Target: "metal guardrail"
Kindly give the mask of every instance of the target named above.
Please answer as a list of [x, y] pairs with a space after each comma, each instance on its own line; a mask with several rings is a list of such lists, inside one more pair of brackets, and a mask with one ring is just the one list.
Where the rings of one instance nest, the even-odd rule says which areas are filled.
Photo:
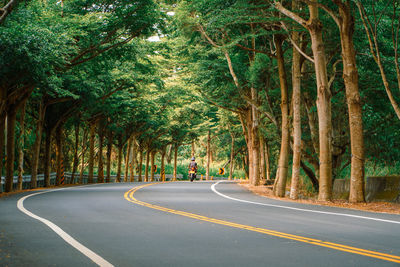
[[[31, 175], [24, 175], [22, 181], [22, 189], [31, 189]], [[37, 187], [44, 187], [44, 174], [37, 174]], [[68, 172], [65, 172], [64, 175], [65, 180], [65, 184], [70, 184], [71, 176], [72, 178], [72, 173]], [[56, 179], [57, 173], [50, 173], [50, 185], [56, 185]], [[75, 173], [74, 180], [71, 184], [79, 184], [80, 177], [80, 173]], [[1, 182], [0, 184], [1, 188], [0, 193], [5, 191], [5, 177], [1, 177]], [[18, 182], [18, 176], [13, 176], [13, 189], [16, 190]], [[82, 174], [82, 184], [88, 184], [88, 174]], [[110, 175], [110, 183], [116, 182], [117, 175]], [[172, 180], [173, 178], [173, 174], [166, 174], [165, 177], [167, 181]], [[155, 174], [154, 179], [156, 181], [160, 181], [160, 174]], [[93, 177], [93, 183], [97, 183], [98, 176], [94, 174]], [[182, 174], [177, 174], [177, 180], [181, 180], [184, 178]], [[214, 179], [222, 179], [227, 180], [227, 177], [214, 177]], [[138, 175], [134, 175], [134, 181], [138, 181]], [[124, 176], [125, 175], [121, 174], [121, 182], [125, 181], [124, 180]], [[200, 176], [198, 173], [197, 177], [199, 180]], [[130, 180], [130, 176], [128, 176], [128, 181]], [[145, 177], [142, 175], [142, 179]], [[104, 176], [104, 181], [106, 178]]]
[[[31, 189], [31, 175], [24, 175], [22, 181], [22, 189]], [[37, 174], [37, 187], [44, 187], [44, 174]], [[57, 173], [50, 173], [50, 185], [56, 185], [56, 179]], [[65, 184], [70, 184], [71, 176], [72, 178], [72, 173], [68, 172], [64, 173], [65, 180]], [[75, 173], [74, 180], [71, 184], [78, 184], [80, 179], [80, 173]], [[82, 184], [88, 184], [88, 174], [82, 174]], [[13, 188], [16, 190], [18, 182], [18, 176], [13, 176]], [[5, 177], [1, 177], [1, 181], [0, 186], [3, 188], [0, 192], [4, 192], [5, 188]], [[117, 175], [110, 175], [110, 182], [116, 182]], [[173, 178], [173, 174], [166, 174], [166, 180], [170, 180]], [[154, 180], [159, 181], [161, 176], [157, 173], [154, 177]], [[93, 174], [93, 183], [97, 183], [98, 176]], [[181, 179], [184, 177], [180, 174], [178, 174], [176, 179]], [[137, 181], [138, 179], [138, 175], [134, 175], [134, 180]], [[124, 175], [121, 175], [121, 181], [125, 180], [124, 179]], [[142, 179], [145, 177], [142, 175]], [[130, 180], [130, 177], [127, 178]], [[103, 178], [106, 179], [106, 177]]]

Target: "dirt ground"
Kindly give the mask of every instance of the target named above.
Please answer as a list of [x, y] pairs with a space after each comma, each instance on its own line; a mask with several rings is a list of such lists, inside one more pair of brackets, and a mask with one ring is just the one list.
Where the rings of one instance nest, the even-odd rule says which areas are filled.
[[296, 200], [293, 200], [288, 197], [282, 198], [274, 196], [272, 190], [272, 186], [253, 186], [246, 182], [240, 182], [239, 185], [249, 190], [258, 195], [269, 198], [300, 203], [316, 205], [328, 206], [344, 208], [374, 212], [381, 213], [400, 214], [400, 204], [396, 203], [382, 202], [358, 203], [350, 203], [345, 200], [334, 200], [330, 202], [326, 202], [318, 201], [315, 196], [309, 196], [309, 197]]

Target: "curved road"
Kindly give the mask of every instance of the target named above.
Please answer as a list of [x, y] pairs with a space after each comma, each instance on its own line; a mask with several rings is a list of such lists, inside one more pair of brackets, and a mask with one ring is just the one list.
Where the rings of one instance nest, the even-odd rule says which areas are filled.
[[316, 206], [273, 200], [257, 196], [231, 182], [174, 182], [158, 184], [135, 183], [101, 184], [25, 193], [0, 198], [0, 266], [212, 266], [400, 266], [400, 215], [379, 214], [335, 208]]

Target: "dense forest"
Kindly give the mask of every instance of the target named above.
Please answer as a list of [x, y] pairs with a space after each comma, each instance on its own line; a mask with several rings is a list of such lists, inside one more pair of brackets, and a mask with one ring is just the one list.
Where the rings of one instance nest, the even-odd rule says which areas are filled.
[[[332, 200], [332, 186], [335, 179], [350, 179], [350, 202], [365, 202], [364, 184], [366, 176], [398, 174], [400, 170], [397, 160], [400, 155], [400, 69], [399, 64], [400, 0], [265, 0], [261, 1], [229, 0], [134, 1], [92, 0], [0, 0], [0, 172], [5, 178], [5, 191], [21, 190], [23, 174], [31, 175], [30, 188], [37, 188], [37, 174], [44, 174], [44, 187], [51, 186], [50, 173], [57, 173], [55, 185], [81, 183], [83, 174], [88, 174], [88, 182], [111, 182], [110, 176], [115, 173], [117, 182], [152, 181], [156, 170], [150, 166], [161, 165], [160, 174], [171, 173], [175, 179], [180, 172], [186, 178], [186, 166], [191, 156], [195, 155], [206, 180], [216, 175], [217, 168], [226, 167], [229, 179], [246, 177], [252, 185], [273, 185], [274, 194], [283, 198], [290, 189], [290, 198], [295, 199], [304, 191], [317, 194], [320, 201]], [[69, 180], [62, 180], [64, 170], [73, 173]], [[17, 187], [13, 186], [13, 176], [19, 176]]]

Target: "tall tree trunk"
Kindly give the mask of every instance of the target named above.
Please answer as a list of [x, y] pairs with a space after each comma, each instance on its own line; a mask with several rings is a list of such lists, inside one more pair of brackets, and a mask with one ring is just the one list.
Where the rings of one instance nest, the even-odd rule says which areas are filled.
[[136, 165], [137, 151], [137, 147], [136, 140], [137, 139], [133, 138], [132, 143], [132, 157], [130, 167], [130, 182], [134, 182], [134, 172]]
[[195, 145], [194, 141], [192, 141], [191, 146], [191, 156], [194, 157], [195, 155]]
[[25, 133], [25, 119], [26, 103], [26, 99], [21, 106], [19, 122], [20, 128], [20, 132], [18, 140], [18, 179], [17, 190], [22, 190], [23, 177], [24, 169], [24, 153]]
[[233, 134], [231, 132], [230, 136], [231, 134], [231, 148], [230, 161], [230, 165], [229, 178], [227, 179], [232, 180], [233, 178], [233, 170], [234, 154], [234, 150], [235, 138]]
[[139, 157], [138, 172], [138, 182], [142, 182], [142, 173], [143, 157], [143, 151], [141, 147], [139, 150]]
[[3, 187], [1, 184], [1, 178], [3, 174], [3, 161], [4, 157], [5, 139], [5, 129], [6, 131], [5, 123], [5, 117], [0, 116], [0, 159], [1, 157], [0, 164], [0, 193], [4, 192], [3, 191]]
[[[251, 165], [252, 173], [252, 177], [250, 177], [251, 184], [255, 186], [259, 185], [260, 175], [260, 149], [259, 142], [258, 119], [258, 112], [255, 106], [255, 104], [252, 104], [251, 115], [251, 140], [252, 144], [250, 153], [252, 154], [252, 159], [250, 163]], [[256, 103], [258, 98], [257, 94], [256, 89], [252, 87], [251, 89], [252, 103]]]
[[132, 142], [132, 138], [134, 137], [130, 137], [128, 140], [128, 144], [126, 149], [125, 166], [124, 178], [124, 182], [128, 182], [129, 168], [130, 157]]
[[276, 36], [275, 41], [276, 52], [278, 65], [279, 76], [281, 92], [281, 112], [282, 116], [281, 133], [281, 146], [279, 160], [278, 164], [277, 179], [274, 188], [275, 195], [281, 197], [285, 197], [285, 191], [288, 172], [289, 150], [289, 118], [288, 97], [287, 78], [285, 69], [284, 56], [282, 48], [283, 37], [279, 36]]
[[94, 176], [93, 178], [94, 173], [94, 169], [95, 145], [95, 129], [96, 124], [94, 121], [90, 121], [92, 122], [89, 122], [90, 131], [89, 144], [89, 152], [88, 175], [88, 183], [90, 184], [94, 182]]
[[173, 180], [176, 181], [177, 179], [177, 162], [178, 146], [179, 148], [178, 144], [175, 144], [174, 149], [174, 165], [173, 176]]
[[85, 127], [82, 141], [82, 152], [81, 167], [80, 171], [79, 184], [82, 184], [83, 182], [83, 177], [85, 166], [85, 155], [87, 148], [87, 138], [88, 132], [86, 128]]
[[111, 163], [112, 149], [113, 139], [113, 135], [111, 132], [108, 136], [107, 148], [106, 157], [107, 157], [106, 164], [106, 183], [110, 183], [111, 177]]
[[[304, 92], [303, 96], [304, 98], [304, 102], [307, 113], [308, 122], [310, 130], [310, 134], [312, 143], [314, 150], [314, 151], [318, 158], [319, 158], [319, 141], [318, 132], [317, 119], [315, 115], [315, 112], [313, 112], [313, 106], [314, 108], [313, 102], [311, 98], [307, 92]], [[315, 171], [319, 173], [319, 168], [318, 166], [318, 170]]]
[[248, 168], [245, 167], [248, 166], [248, 156], [244, 154], [242, 156], [242, 167], [245, 174], [244, 180], [245, 179], [247, 179], [249, 177]]
[[271, 173], [270, 166], [270, 159], [268, 158], [270, 158], [269, 154], [270, 156], [269, 150], [269, 146], [268, 142], [264, 142], [265, 146], [264, 145], [265, 150], [265, 154], [266, 168], [266, 178], [267, 180], [271, 180], [270, 173]]
[[3, 87], [0, 87], [0, 160], [0, 193], [4, 192], [3, 191], [3, 186], [1, 185], [1, 181], [3, 174], [3, 170], [4, 166], [3, 164], [3, 160], [5, 156], [5, 147], [6, 143], [5, 141], [6, 121], [6, 112], [7, 92], [7, 88]]
[[78, 152], [79, 144], [79, 137], [80, 123], [76, 123], [78, 124], [75, 124], [75, 138], [74, 155], [73, 164], [72, 173], [70, 181], [70, 184], [74, 184], [75, 176], [75, 174], [77, 170], [79, 162]]
[[172, 160], [173, 149], [173, 145], [172, 144], [168, 146], [167, 155], [166, 160], [167, 158], [167, 163], [170, 164], [171, 164]]
[[51, 153], [51, 138], [52, 132], [50, 128], [47, 128], [45, 134], [45, 144], [44, 163], [44, 186], [46, 187], [50, 187], [50, 173]]
[[[252, 148], [252, 144], [251, 123], [251, 109], [247, 109], [245, 112], [245, 115], [241, 115], [239, 116], [241, 123], [244, 137], [246, 142], [247, 148], [247, 152], [248, 152], [246, 157], [244, 157], [243, 164], [243, 168], [247, 177], [245, 178], [249, 178], [249, 179], [251, 183], [251, 177], [253, 177], [252, 173], [253, 171], [251, 165], [252, 167], [252, 152], [251, 154]], [[246, 170], [246, 166], [248, 167]]]
[[104, 130], [100, 122], [99, 121], [98, 129], [99, 143], [98, 162], [98, 178], [97, 182], [100, 183], [104, 183], [104, 164], [103, 155], [104, 137]]
[[166, 151], [166, 147], [163, 147], [161, 153], [161, 159], [160, 176], [160, 181], [165, 182], [165, 161]]
[[147, 182], [149, 181], [149, 177], [148, 176], [149, 172], [149, 168], [150, 154], [151, 152], [149, 147], [148, 146], [146, 153], [146, 161], [145, 172], [145, 176], [144, 181]]
[[[310, 179], [315, 189], [318, 190], [319, 186], [318, 187], [319, 169], [319, 162], [317, 159], [319, 159], [319, 142], [317, 121], [317, 117], [315, 116], [315, 112], [312, 111], [314, 106], [312, 101], [311, 98], [307, 92], [304, 92], [303, 96], [306, 110], [307, 113], [308, 123], [310, 129], [310, 133], [311, 137], [312, 147], [314, 150], [313, 154], [317, 154], [317, 158], [316, 160], [313, 156], [307, 157], [307, 153], [306, 155], [304, 152], [303, 156], [306, 157], [308, 161], [313, 167], [315, 171], [315, 175], [314, 172], [311, 176], [310, 170], [312, 173], [312, 170], [308, 168], [309, 170], [306, 174]], [[314, 176], [316, 180], [314, 182]], [[302, 167], [304, 170], [303, 166]]]
[[119, 142], [118, 149], [118, 158], [117, 175], [117, 182], [121, 182], [121, 178], [122, 164], [123, 151], [123, 147], [124, 145]]
[[319, 20], [318, 9], [315, 5], [309, 5], [311, 26], [309, 26], [311, 35], [313, 55], [314, 55], [316, 77], [317, 81], [317, 104], [319, 128], [319, 138], [320, 144], [319, 148], [320, 156], [320, 168], [319, 191], [318, 199], [321, 201], [330, 201], [332, 196], [332, 150], [331, 139], [332, 133], [331, 110], [331, 95], [328, 83], [326, 64], [326, 60], [324, 44], [322, 37], [322, 26]]
[[365, 202], [364, 191], [364, 148], [363, 135], [362, 112], [358, 83], [358, 72], [356, 64], [356, 56], [353, 39], [354, 27], [354, 18], [352, 17], [350, 4], [349, 0], [343, 4], [341, 0], [338, 4], [339, 10], [340, 18], [340, 25], [339, 25], [341, 41], [343, 65], [343, 75], [346, 91], [346, 98], [348, 107], [350, 131], [351, 149], [351, 171], [350, 190], [349, 201], [353, 203], [358, 202]]
[[41, 100], [38, 113], [38, 118], [36, 126], [35, 134], [36, 136], [35, 141], [33, 147], [32, 161], [31, 178], [31, 188], [33, 189], [37, 187], [37, 175], [39, 162], [41, 143], [42, 134], [43, 130], [43, 126], [45, 115], [46, 107], [42, 100]]
[[7, 150], [6, 171], [5, 192], [9, 192], [13, 191], [13, 180], [14, 171], [15, 149], [15, 136], [16, 114], [16, 110], [13, 108], [9, 108], [7, 112]]
[[209, 180], [209, 176], [210, 160], [210, 142], [211, 144], [210, 130], [208, 131], [207, 142], [207, 156], [206, 173], [206, 180]]
[[154, 149], [151, 153], [151, 161], [150, 159], [151, 171], [150, 182], [153, 182], [154, 181], [155, 171], [154, 166], [155, 168], [155, 156], [157, 152]]
[[[300, 174], [301, 147], [301, 55], [294, 46], [292, 49], [293, 53], [292, 58], [292, 84], [293, 90], [292, 94], [293, 116], [293, 157], [292, 174], [290, 196], [291, 199], [297, 199], [298, 197]], [[298, 31], [292, 31], [292, 39], [294, 43], [298, 46], [300, 46], [300, 36]], [[299, 6], [298, 0], [292, 0], [292, 6], [293, 10], [297, 10]]]
[[62, 184], [62, 180], [64, 175], [63, 170], [63, 141], [62, 130], [62, 126], [58, 126], [56, 129], [55, 135], [56, 143], [56, 171], [57, 169], [56, 184], [57, 186], [61, 184]]
[[260, 146], [260, 180], [264, 181], [263, 182], [264, 184], [266, 177], [265, 159], [265, 146], [264, 137], [260, 134], [259, 138]]

